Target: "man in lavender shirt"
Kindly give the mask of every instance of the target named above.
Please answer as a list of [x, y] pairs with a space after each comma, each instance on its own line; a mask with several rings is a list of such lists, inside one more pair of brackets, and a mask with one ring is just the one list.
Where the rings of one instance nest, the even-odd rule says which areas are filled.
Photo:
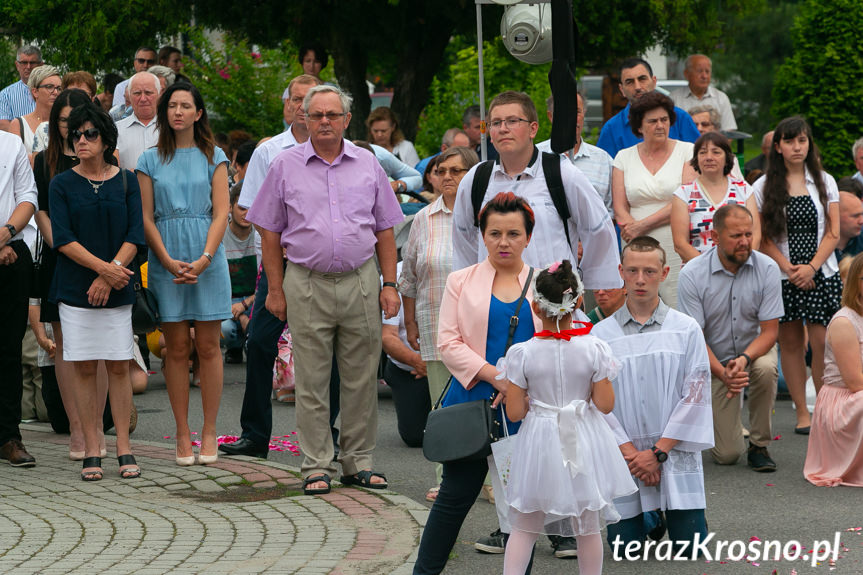
[[[387, 487], [385, 476], [372, 472], [372, 453], [376, 440], [377, 414], [377, 370], [381, 349], [381, 308], [387, 317], [395, 316], [400, 306], [396, 285], [396, 247], [392, 228], [404, 218], [386, 175], [373, 155], [342, 138], [351, 118], [351, 98], [332, 85], [311, 87], [303, 103], [310, 140], [280, 153], [273, 163], [246, 218], [261, 229], [262, 261], [269, 285], [266, 307], [276, 318], [287, 319], [293, 336], [296, 386], [296, 417], [303, 459], [304, 493], [328, 494], [335, 469], [329, 422], [329, 378], [334, 354], [341, 374], [341, 412], [340, 457], [342, 483], [382, 489]], [[381, 289], [375, 259], [376, 255], [384, 281]], [[287, 262], [283, 270], [283, 248]]]

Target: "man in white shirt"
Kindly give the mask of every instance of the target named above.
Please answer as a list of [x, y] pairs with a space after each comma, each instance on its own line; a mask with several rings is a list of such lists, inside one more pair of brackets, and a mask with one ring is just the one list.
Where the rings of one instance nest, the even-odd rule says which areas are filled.
[[[596, 325], [592, 334], [608, 343], [621, 366], [620, 374], [614, 379], [615, 405], [612, 413], [605, 415], [639, 488], [638, 493], [614, 500], [614, 504], [622, 518], [620, 522], [608, 525], [608, 541], [616, 557], [633, 542], [643, 543], [647, 537], [658, 540], [665, 531], [657, 511], [665, 513], [670, 540], [679, 546], [690, 545], [707, 534], [704, 511], [706, 506], [701, 451], [713, 446], [710, 376], [710, 365], [703, 333], [695, 320], [667, 306], [659, 297], [659, 289], [669, 272], [665, 251], [655, 239], [640, 235], [623, 248], [620, 271], [627, 293], [626, 303], [610, 317]], [[688, 547], [686, 556], [691, 556], [692, 548]]]
[[21, 441], [19, 423], [21, 419], [22, 383], [22, 340], [27, 326], [29, 294], [32, 265], [32, 257], [21, 230], [25, 228], [38, 207], [37, 192], [34, 178], [27, 155], [20, 138], [5, 132], [0, 132], [0, 171], [0, 251], [0, 300], [3, 304], [0, 308], [0, 326], [0, 380], [0, 458], [17, 467], [33, 467], [36, 461], [25, 449]]
[[118, 132], [117, 149], [120, 167], [134, 172], [137, 165], [138, 159], [145, 150], [157, 144], [159, 134], [156, 121], [156, 108], [161, 88], [161, 84], [157, 76], [149, 72], [144, 71], [136, 74], [129, 80], [129, 94], [133, 112], [130, 116], [116, 122]]
[[[582, 134], [586, 105], [586, 99], [580, 91], [577, 95], [578, 107], [576, 111], [576, 141], [574, 147], [563, 154], [585, 175], [599, 195], [607, 209], [610, 217], [613, 217], [611, 188], [612, 158], [604, 150], [586, 142], [582, 138]], [[552, 95], [546, 100], [548, 121], [553, 123], [554, 101]], [[552, 153], [550, 139], [537, 144], [537, 148], [542, 152]]]
[[692, 54], [685, 61], [684, 76], [690, 85], [671, 91], [671, 97], [675, 105], [687, 111], [698, 105], [711, 105], [718, 111], [721, 119], [722, 130], [737, 130], [736, 120], [728, 96], [723, 92], [711, 85], [712, 73], [712, 63], [709, 57], [702, 54]]
[[[526, 94], [518, 92], [502, 92], [489, 105], [489, 132], [500, 157], [495, 162], [481, 204], [485, 204], [498, 193], [510, 191], [526, 200], [534, 212], [536, 224], [532, 238], [523, 255], [525, 262], [536, 268], [543, 268], [555, 261], [566, 259], [578, 263], [586, 288], [591, 289], [620, 288], [621, 281], [616, 269], [619, 264], [617, 240], [609, 214], [592, 185], [580, 170], [561, 158], [560, 166], [561, 182], [570, 216], [564, 224], [553, 202], [539, 152], [533, 142], [538, 129], [538, 117], [534, 104]], [[453, 211], [453, 245], [454, 271], [482, 261], [487, 255], [475, 217], [472, 201], [472, 186], [479, 164], [467, 173], [460, 183]], [[579, 240], [583, 245], [583, 259], [577, 259]]]

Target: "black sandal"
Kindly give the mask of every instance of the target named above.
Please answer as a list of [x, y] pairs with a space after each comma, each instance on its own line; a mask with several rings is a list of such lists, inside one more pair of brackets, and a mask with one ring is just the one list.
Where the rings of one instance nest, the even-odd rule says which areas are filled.
[[137, 465], [135, 458], [132, 454], [126, 454], [117, 456], [118, 463], [121, 468], [124, 466], [136, 466], [126, 469], [120, 469], [119, 473], [122, 479], [129, 479], [141, 477], [141, 469]]
[[85, 457], [83, 460], [83, 468], [99, 468], [95, 471], [82, 471], [81, 475], [81, 479], [88, 482], [99, 481], [103, 479], [103, 472], [101, 468], [101, 457]]
[[[353, 475], [344, 475], [340, 477], [340, 482], [345, 485], [352, 485], [372, 489], [387, 489], [388, 487], [387, 479], [383, 474], [367, 470], [362, 470]], [[371, 483], [371, 477], [378, 477], [384, 480], [384, 483]]]
[[[303, 487], [304, 495], [321, 495], [330, 493], [331, 489], [331, 479], [329, 475], [325, 474], [321, 474], [319, 475], [311, 476], [305, 479], [303, 483]], [[325, 488], [309, 488], [308, 485], [319, 482], [327, 483]]]

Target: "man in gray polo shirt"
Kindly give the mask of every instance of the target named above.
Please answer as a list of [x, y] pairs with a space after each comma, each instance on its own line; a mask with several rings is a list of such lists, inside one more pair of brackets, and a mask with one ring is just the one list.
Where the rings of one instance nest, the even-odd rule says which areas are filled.
[[712, 403], [715, 446], [710, 451], [716, 464], [733, 465], [746, 450], [741, 425], [742, 402], [739, 393], [749, 385], [750, 439], [747, 463], [757, 472], [773, 472], [777, 467], [766, 450], [772, 438], [771, 419], [778, 377], [776, 344], [779, 320], [784, 314], [778, 266], [771, 258], [752, 249], [753, 220], [749, 210], [739, 205], [725, 205], [714, 213], [712, 237], [716, 246], [689, 262], [680, 272], [678, 290], [679, 309], [694, 318], [703, 330], [708, 349], [712, 378]]

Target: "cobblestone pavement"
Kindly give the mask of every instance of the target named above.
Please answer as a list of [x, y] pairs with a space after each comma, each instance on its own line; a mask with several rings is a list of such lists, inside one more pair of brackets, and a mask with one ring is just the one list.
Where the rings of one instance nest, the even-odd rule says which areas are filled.
[[133, 451], [142, 470], [142, 478], [121, 480], [110, 436], [107, 458], [103, 458], [104, 480], [90, 483], [79, 480], [81, 463], [68, 460], [67, 438], [22, 427], [24, 444], [37, 461], [36, 468], [13, 468], [0, 460], [0, 573], [45, 575], [73, 573], [134, 573], [138, 575], [173, 573], [385, 574], [402, 575], [410, 573], [427, 508], [399, 494], [336, 487], [331, 494], [317, 497], [304, 496], [296, 470], [276, 463], [241, 457], [222, 457], [212, 466], [177, 467], [171, 446], [133, 441]]

